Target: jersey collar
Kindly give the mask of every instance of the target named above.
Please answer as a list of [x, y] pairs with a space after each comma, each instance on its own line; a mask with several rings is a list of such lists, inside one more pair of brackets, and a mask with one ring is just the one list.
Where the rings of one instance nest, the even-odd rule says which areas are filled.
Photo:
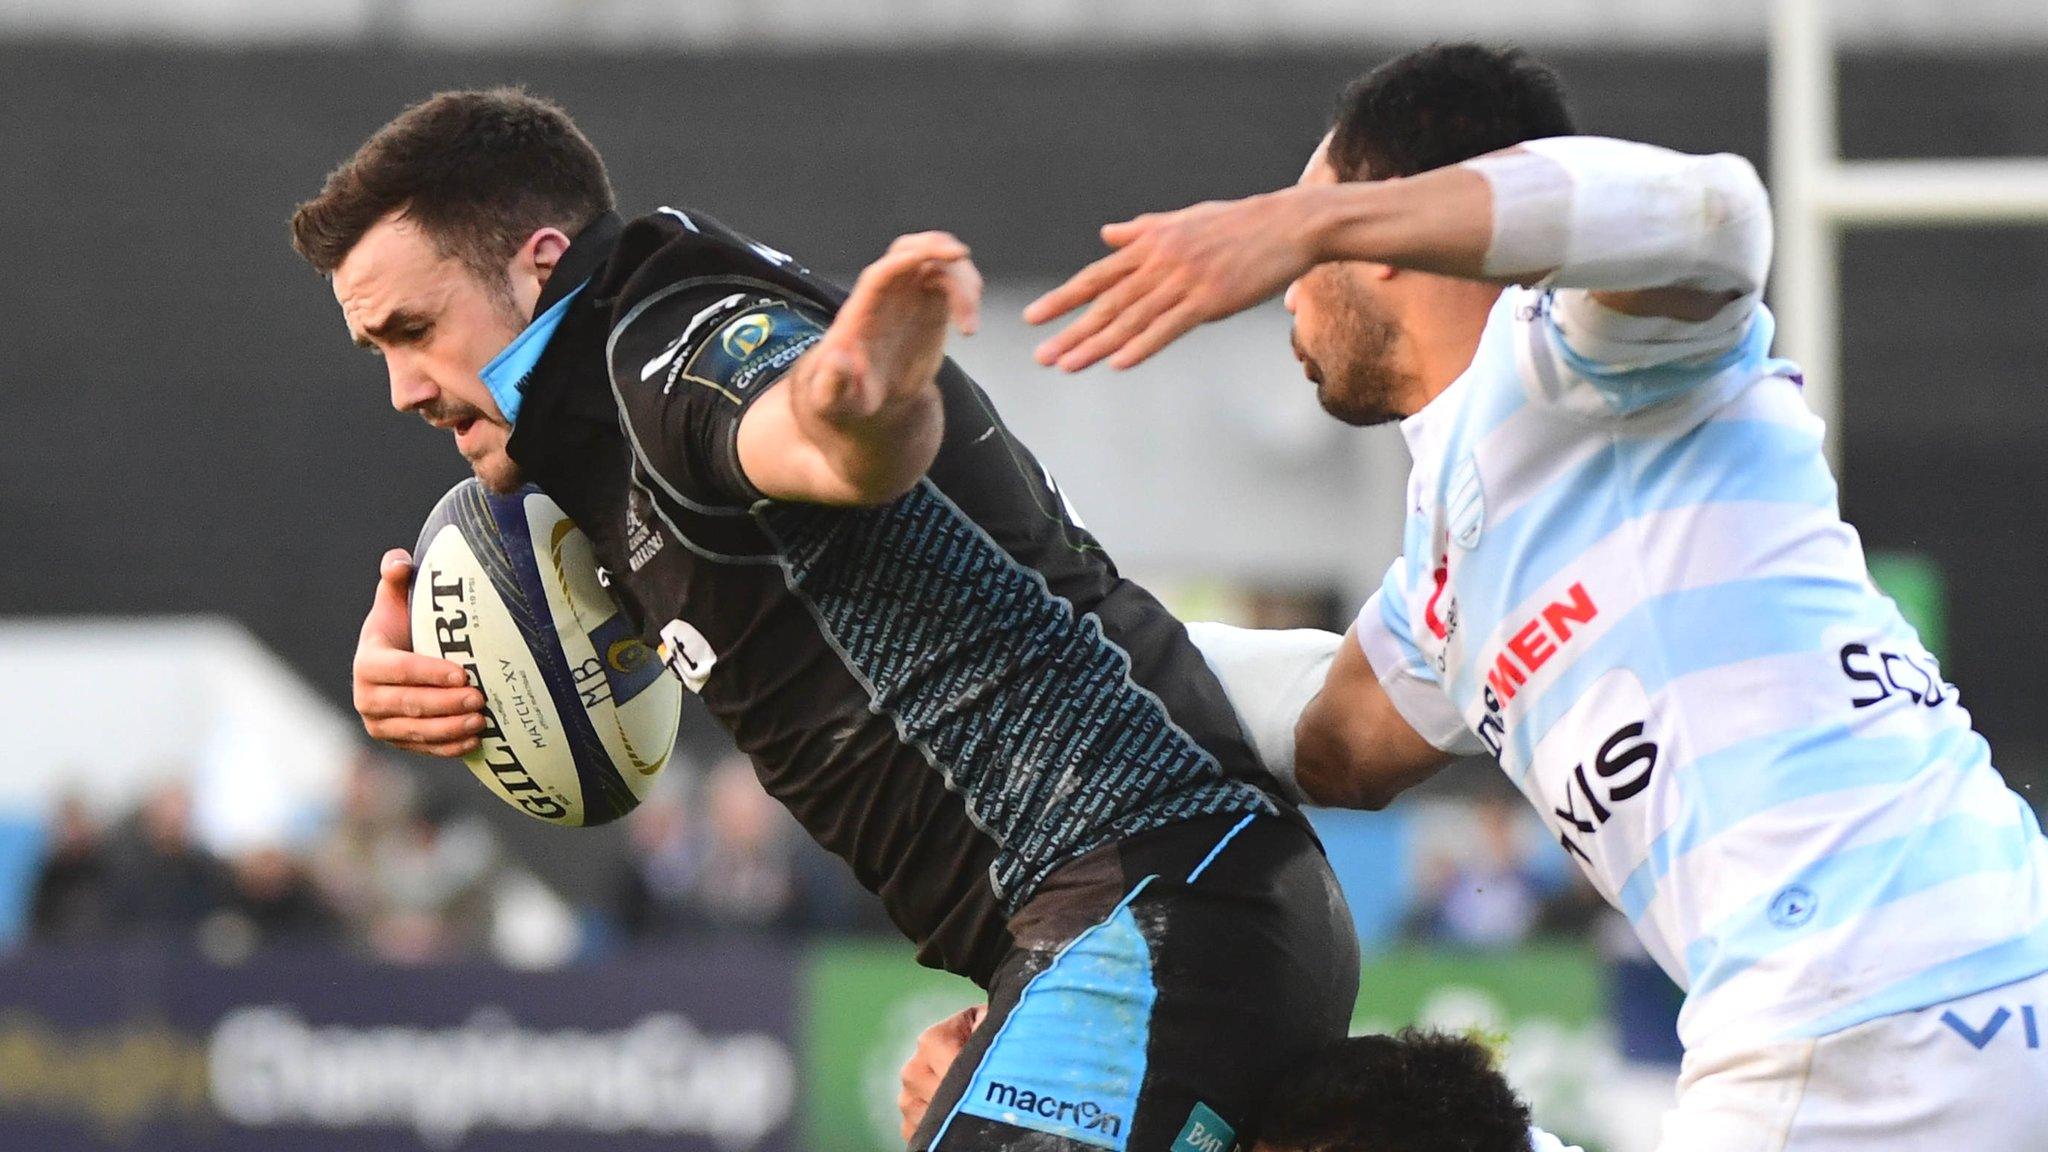
[[1510, 286], [1502, 291], [1490, 309], [1481, 340], [1471, 363], [1441, 391], [1415, 412], [1400, 420], [1398, 426], [1412, 458], [1418, 462], [1433, 455], [1450, 432], [1450, 427], [1462, 402], [1460, 397], [1472, 387], [1467, 382], [1485, 357], [1488, 344], [1513, 316], [1524, 295], [1541, 296], [1540, 290]]
[[479, 372], [480, 378], [508, 422], [516, 424], [531, 375], [573, 302], [614, 248], [624, 225], [615, 213], [606, 212], [576, 236], [548, 280], [536, 304], [536, 314], [526, 328]]

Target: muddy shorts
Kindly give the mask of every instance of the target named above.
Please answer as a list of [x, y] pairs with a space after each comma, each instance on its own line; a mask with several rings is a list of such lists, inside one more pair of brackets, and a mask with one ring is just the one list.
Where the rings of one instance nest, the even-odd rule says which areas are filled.
[[989, 1013], [944, 1080], [911, 1147], [918, 1152], [1082, 1152], [1224, 1152], [1251, 1145], [1260, 1100], [1275, 1075], [1313, 1050], [1345, 1037], [1358, 984], [1359, 960], [1354, 925], [1334, 876], [1312, 834], [1289, 818], [1258, 815], [1202, 818], [1152, 831], [1078, 858], [1055, 873], [1010, 924], [1019, 946], [1003, 961], [991, 985]]

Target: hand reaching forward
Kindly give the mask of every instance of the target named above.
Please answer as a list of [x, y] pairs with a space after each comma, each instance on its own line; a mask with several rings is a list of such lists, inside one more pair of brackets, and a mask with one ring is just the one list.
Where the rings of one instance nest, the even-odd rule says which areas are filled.
[[1088, 310], [1036, 350], [1038, 362], [1072, 372], [1107, 358], [1119, 370], [1138, 364], [1196, 326], [1240, 312], [1278, 294], [1317, 262], [1313, 241], [1318, 189], [1297, 187], [1235, 201], [1202, 203], [1173, 212], [1148, 214], [1102, 228], [1102, 240], [1118, 250], [1088, 266], [1026, 308], [1024, 319], [1040, 325], [1090, 303]]
[[943, 435], [943, 403], [935, 378], [944, 358], [949, 323], [970, 334], [976, 326], [982, 282], [963, 243], [944, 232], [926, 232], [902, 237], [862, 272], [822, 338], [792, 367], [788, 386], [770, 390], [746, 412], [737, 437], [740, 462], [749, 480], [765, 495], [780, 500], [836, 505], [875, 505], [891, 501], [916, 484], [934, 459]]
[[817, 414], [834, 421], [859, 421], [884, 411], [892, 399], [927, 388], [944, 356], [948, 322], [969, 335], [977, 328], [982, 281], [965, 244], [945, 232], [925, 232], [898, 237], [884, 255], [862, 271], [815, 353], [824, 367], [815, 379]]

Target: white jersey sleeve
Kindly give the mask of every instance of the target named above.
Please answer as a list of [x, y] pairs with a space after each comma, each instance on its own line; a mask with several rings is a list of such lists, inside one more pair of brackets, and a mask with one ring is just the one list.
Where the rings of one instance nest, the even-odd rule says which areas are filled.
[[[1415, 614], [1411, 609], [1407, 584], [1409, 566], [1405, 558], [1393, 562], [1380, 589], [1370, 597], [1358, 616], [1355, 632], [1362, 650], [1397, 711], [1418, 734], [1439, 750], [1458, 755], [1477, 755], [1486, 751], [1444, 691], [1436, 665], [1419, 648], [1412, 633]], [[1419, 611], [1426, 622], [1438, 609], [1433, 599], [1425, 598]]]
[[[1601, 384], [1614, 408], [1625, 413], [1665, 398], [1683, 378], [1696, 382], [1713, 376], [1749, 333], [1770, 264], [1772, 233], [1769, 198], [1752, 165], [1738, 155], [1689, 155], [1646, 144], [1592, 137], [1566, 137], [1534, 141], [1466, 163], [1486, 179], [1493, 193], [1493, 233], [1485, 264], [1487, 273], [1553, 290], [1549, 327], [1571, 369]], [[1595, 293], [1682, 288], [1726, 301], [1713, 315], [1691, 319], [1625, 313], [1600, 302]], [[1669, 368], [1652, 382], [1641, 374]]]

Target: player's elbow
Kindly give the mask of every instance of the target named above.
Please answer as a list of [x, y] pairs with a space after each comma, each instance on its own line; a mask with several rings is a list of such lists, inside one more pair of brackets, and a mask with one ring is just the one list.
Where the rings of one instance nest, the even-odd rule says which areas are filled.
[[1345, 807], [1367, 811], [1381, 811], [1390, 806], [1405, 789], [1404, 785], [1360, 771], [1354, 771], [1350, 778]]
[[1407, 724], [1384, 695], [1334, 693], [1326, 689], [1305, 709], [1295, 731], [1296, 784], [1311, 803], [1326, 807], [1376, 811], [1386, 808], [1411, 787], [1427, 779], [1452, 758], [1428, 743]]
[[1717, 154], [1700, 158], [1696, 171], [1700, 186], [1700, 204], [1705, 241], [1699, 248], [1710, 260], [1715, 280], [1735, 297], [1761, 292], [1770, 267], [1773, 239], [1770, 197], [1758, 172], [1746, 158], [1731, 154]]
[[872, 508], [885, 506], [903, 497], [916, 487], [923, 475], [921, 471], [893, 468], [885, 472], [857, 475], [845, 478], [845, 486], [840, 496], [827, 502], [850, 507]]
[[1332, 745], [1313, 750], [1308, 742], [1298, 742], [1296, 753], [1296, 784], [1309, 802], [1319, 807], [1379, 811], [1389, 806], [1403, 789], [1375, 778], [1368, 761], [1354, 756], [1350, 750]]
[[1747, 158], [1731, 153], [1719, 153], [1701, 157], [1699, 167], [1702, 182], [1708, 193], [1710, 204], [1717, 205], [1730, 216], [1746, 219], [1762, 214], [1767, 218], [1770, 206], [1769, 195], [1759, 173]]
[[1357, 717], [1333, 706], [1327, 690], [1305, 709], [1295, 731], [1294, 767], [1297, 786], [1310, 802], [1320, 807], [1377, 810], [1387, 807], [1400, 790], [1380, 785], [1371, 771], [1370, 735]]

